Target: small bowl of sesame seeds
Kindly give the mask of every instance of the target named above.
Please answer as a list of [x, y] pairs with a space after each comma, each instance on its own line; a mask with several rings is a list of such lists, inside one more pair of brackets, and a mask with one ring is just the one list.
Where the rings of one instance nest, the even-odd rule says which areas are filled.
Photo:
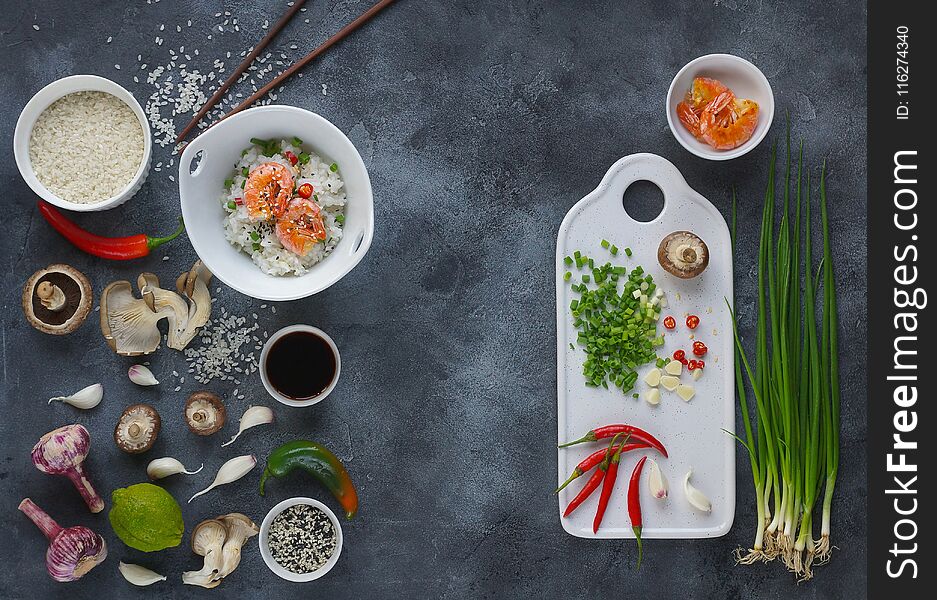
[[341, 525], [333, 511], [320, 501], [305, 497], [295, 497], [280, 502], [270, 510], [262, 522], [258, 538], [261, 555], [268, 568], [281, 578], [294, 582], [308, 582], [320, 578], [333, 568], [340, 556], [343, 540]]

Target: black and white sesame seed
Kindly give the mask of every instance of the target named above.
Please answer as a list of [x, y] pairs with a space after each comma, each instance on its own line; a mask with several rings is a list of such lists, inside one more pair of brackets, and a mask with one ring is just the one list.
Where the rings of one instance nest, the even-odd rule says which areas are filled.
[[268, 534], [268, 545], [271, 555], [278, 564], [288, 571], [301, 574], [313, 572], [323, 567], [333, 554], [337, 545], [337, 537], [335, 529], [329, 517], [319, 508], [304, 504], [298, 504], [287, 508], [273, 519]]

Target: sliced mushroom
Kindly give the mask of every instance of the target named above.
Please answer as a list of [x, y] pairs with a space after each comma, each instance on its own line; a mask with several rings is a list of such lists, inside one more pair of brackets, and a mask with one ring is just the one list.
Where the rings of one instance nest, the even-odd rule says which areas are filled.
[[157, 322], [165, 318], [169, 323], [167, 341], [169, 347], [180, 350], [184, 349], [210, 317], [211, 309], [211, 300], [207, 285], [212, 275], [198, 260], [190, 272], [183, 274], [186, 284], [181, 291], [192, 291], [182, 295], [161, 288], [157, 276], [151, 273], [142, 273], [136, 280], [142, 297], [136, 298], [133, 294], [131, 284], [126, 281], [114, 282], [105, 288], [101, 302], [101, 325], [102, 331], [111, 348], [118, 354], [132, 356], [151, 353], [157, 349], [161, 340]]
[[185, 406], [185, 416], [187, 425], [192, 432], [198, 435], [205, 436], [213, 434], [219, 430], [224, 424], [226, 416], [226, 410], [221, 398], [212, 392], [203, 390], [192, 393], [187, 400]]
[[658, 260], [662, 267], [670, 273], [678, 277], [686, 279], [698, 276], [707, 268], [709, 261], [709, 251], [704, 241], [696, 235], [688, 231], [677, 231], [666, 236], [661, 242], [658, 249]]
[[124, 410], [115, 428], [114, 435], [115, 443], [122, 451], [133, 454], [141, 453], [150, 449], [155, 442], [161, 426], [161, 419], [157, 411], [152, 406], [145, 404], [134, 404]]
[[27, 319], [34, 328], [45, 333], [55, 335], [63, 335], [73, 332], [82, 324], [92, 308], [93, 294], [90, 282], [84, 274], [68, 265], [62, 264], [53, 264], [34, 273], [24, 285], [22, 300], [22, 306]]
[[219, 580], [234, 571], [239, 564], [241, 557], [241, 548], [247, 540], [259, 533], [259, 528], [252, 520], [242, 513], [230, 513], [217, 518], [226, 526], [227, 534], [222, 551], [223, 565], [216, 576]]
[[198, 571], [183, 572], [182, 578], [184, 584], [196, 585], [208, 588], [213, 588], [220, 584], [221, 579], [216, 576], [222, 568], [223, 560], [223, 548], [227, 535], [227, 531], [224, 523], [216, 519], [211, 519], [199, 523], [193, 531], [191, 539], [192, 550], [196, 554], [204, 557], [203, 567]]

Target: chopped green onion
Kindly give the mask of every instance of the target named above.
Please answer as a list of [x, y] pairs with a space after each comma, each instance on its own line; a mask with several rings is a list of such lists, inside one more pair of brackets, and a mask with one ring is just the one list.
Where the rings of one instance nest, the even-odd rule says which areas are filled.
[[329, 168], [330, 168], [330, 171], [335, 172], [337, 172], [338, 171], [338, 167], [337, 163], [332, 163]]
[[609, 248], [609, 243], [607, 240], [603, 239], [602, 239], [600, 243], [602, 247], [606, 249]]
[[237, 206], [235, 202], [234, 201], [231, 201], [227, 202], [227, 207], [231, 210], [235, 210]]
[[245, 167], [242, 168], [241, 172], [243, 177], [248, 177], [250, 172], [249, 168], [245, 166]]
[[589, 283], [591, 278], [589, 274], [584, 274], [582, 277], [582, 281], [585, 283]]
[[339, 214], [335, 216], [335, 221], [341, 225], [343, 225], [345, 221], [345, 215], [343, 214]]
[[251, 239], [256, 242], [257, 241], [259, 241], [260, 237], [259, 233], [253, 230], [250, 234]]
[[301, 164], [307, 164], [310, 160], [311, 156], [307, 153], [303, 152], [299, 154], [298, 159]]
[[294, 136], [291, 141], [292, 145], [296, 147], [301, 147], [303, 143], [303, 141], [299, 138]]
[[564, 281], [568, 281], [571, 279], [572, 273], [568, 271], [566, 273], [565, 271], [564, 278], [563, 276]]
[[632, 251], [630, 247], [626, 247], [624, 250], [625, 254], [629, 257], [633, 256], [632, 255]]
[[257, 251], [261, 249], [261, 244], [258, 242], [253, 242], [252, 245], [253, 250]]
[[224, 187], [229, 188], [233, 185], [233, 179], [225, 179], [224, 182]]
[[570, 256], [566, 256], [564, 259], [564, 264], [568, 266], [572, 265], [573, 264], [573, 260]]
[[618, 248], [616, 245], [612, 245], [610, 249], [611, 254], [613, 255], [617, 255], [618, 253]]

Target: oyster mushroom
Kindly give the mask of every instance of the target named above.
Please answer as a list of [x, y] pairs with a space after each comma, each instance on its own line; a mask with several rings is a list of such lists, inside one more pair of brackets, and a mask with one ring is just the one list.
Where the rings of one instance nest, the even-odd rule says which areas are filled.
[[677, 231], [666, 236], [661, 242], [658, 249], [658, 261], [665, 270], [678, 277], [686, 279], [698, 276], [707, 268], [709, 261], [709, 251], [704, 241], [696, 235], [688, 231]]
[[182, 579], [184, 584], [195, 585], [207, 588], [213, 588], [220, 584], [220, 580], [217, 576], [223, 566], [223, 548], [227, 535], [227, 531], [224, 523], [216, 518], [200, 522], [193, 531], [191, 539], [191, 545], [194, 553], [204, 558], [203, 567], [198, 571], [183, 572]]
[[158, 349], [161, 339], [157, 323], [164, 318], [168, 320], [167, 346], [179, 350], [184, 349], [210, 317], [211, 309], [211, 300], [207, 285], [212, 275], [198, 260], [190, 271], [182, 275], [188, 284], [180, 290], [183, 294], [161, 288], [158, 277], [151, 273], [143, 273], [136, 279], [141, 298], [134, 297], [130, 282], [124, 281], [113, 282], [104, 289], [101, 301], [101, 330], [110, 347], [118, 354], [130, 356], [148, 354]]
[[145, 404], [134, 404], [124, 410], [115, 428], [114, 437], [116, 445], [125, 452], [133, 454], [141, 453], [150, 449], [155, 442], [161, 426], [160, 416], [152, 406]]
[[216, 576], [219, 580], [234, 571], [239, 564], [241, 557], [241, 549], [247, 540], [259, 533], [259, 528], [252, 520], [242, 513], [230, 513], [217, 518], [225, 525], [227, 536], [224, 542], [222, 552], [222, 567]]
[[218, 431], [224, 424], [226, 416], [226, 409], [220, 397], [209, 391], [202, 390], [192, 393], [187, 399], [184, 412], [187, 425], [192, 432], [201, 436], [211, 435]]
[[75, 331], [84, 321], [91, 309], [93, 302], [93, 294], [90, 282], [84, 274], [68, 265], [62, 264], [53, 264], [34, 273], [24, 285], [22, 297], [22, 306], [27, 319], [32, 326], [38, 330], [51, 335], [63, 335]]

